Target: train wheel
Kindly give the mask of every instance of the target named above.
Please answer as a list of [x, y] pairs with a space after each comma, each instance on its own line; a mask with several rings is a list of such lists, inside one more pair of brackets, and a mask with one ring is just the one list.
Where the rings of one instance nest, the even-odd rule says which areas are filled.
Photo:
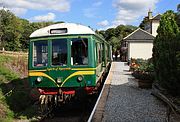
[[54, 102], [52, 98], [54, 97], [51, 95], [40, 95], [39, 99], [40, 103], [40, 111], [43, 116], [50, 113], [52, 110], [54, 106]]

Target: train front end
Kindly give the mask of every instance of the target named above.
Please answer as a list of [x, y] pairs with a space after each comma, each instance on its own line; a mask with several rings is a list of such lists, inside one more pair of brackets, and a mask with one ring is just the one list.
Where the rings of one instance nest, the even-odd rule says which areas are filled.
[[[96, 71], [94, 55], [95, 54], [93, 44], [94, 46], [94, 42], [92, 41], [94, 32], [85, 26], [81, 26], [72, 24], [55, 24], [57, 25], [50, 26], [36, 31], [32, 34], [30, 38], [29, 59], [29, 81], [32, 87], [38, 89], [41, 99], [44, 98], [40, 101], [45, 101], [45, 99], [49, 99], [49, 102], [52, 98], [60, 101], [64, 101], [65, 99], [70, 98], [76, 94], [83, 89], [88, 94], [92, 94], [96, 85]], [[83, 33], [77, 32], [73, 32], [74, 28], [78, 28], [84, 30]]]

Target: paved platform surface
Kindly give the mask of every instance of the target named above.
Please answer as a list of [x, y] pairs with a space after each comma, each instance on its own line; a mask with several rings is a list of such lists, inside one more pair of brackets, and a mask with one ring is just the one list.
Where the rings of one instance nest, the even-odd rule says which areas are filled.
[[132, 76], [130, 72], [128, 72], [129, 68], [124, 62], [113, 62], [113, 69], [111, 70], [112, 74], [112, 78], [109, 93], [105, 107], [102, 121], [105, 122], [166, 122], [166, 113], [167, 109], [165, 105], [155, 97], [151, 95], [151, 89], [142, 89], [138, 88], [138, 86], [137, 82]]

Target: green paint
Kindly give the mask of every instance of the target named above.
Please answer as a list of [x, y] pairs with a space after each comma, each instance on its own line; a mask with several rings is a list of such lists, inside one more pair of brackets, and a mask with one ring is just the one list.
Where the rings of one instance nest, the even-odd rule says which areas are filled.
[[[55, 81], [56, 81], [58, 77], [61, 77], [63, 82], [71, 75], [76, 72], [81, 71], [85, 68], [93, 68], [92, 70], [83, 70], [85, 71], [94, 71], [96, 72], [92, 75], [83, 75], [84, 78], [82, 82], [81, 83], [77, 82], [77, 77], [80, 75], [76, 75], [72, 77], [71, 77], [64, 83], [62, 87], [77, 87], [92, 86], [96, 86], [96, 81], [100, 76], [100, 74], [106, 69], [102, 67], [103, 65], [109, 63], [105, 60], [110, 60], [110, 57], [108, 57], [105, 51], [103, 51], [101, 52], [101, 56], [104, 56], [104, 61], [101, 63], [97, 65], [97, 53], [99, 52], [96, 52], [96, 43], [99, 43], [104, 44], [103, 48], [105, 48], [105, 44], [108, 48], [110, 47], [108, 43], [104, 43], [106, 42], [101, 38], [95, 35], [64, 35], [64, 36], [44, 37], [34, 38], [30, 40], [29, 57], [29, 62], [28, 66], [30, 71], [28, 72], [42, 72], [49, 76], [50, 77]], [[87, 65], [80, 66], [71, 65], [71, 38], [79, 38], [79, 37], [88, 39], [88, 60], [89, 64]], [[51, 63], [52, 57], [52, 40], [55, 39], [60, 39], [62, 38], [67, 38], [67, 52], [68, 50], [67, 58], [68, 58], [66, 66], [51, 66], [52, 62]], [[34, 41], [38, 41], [40, 40], [47, 40], [48, 42], [48, 65], [43, 67], [33, 67], [33, 53], [33, 43]], [[32, 83], [32, 87], [58, 87], [57, 84], [55, 83], [50, 79], [44, 76], [42, 82], [38, 83], [36, 82], [37, 76], [30, 76], [29, 79], [31, 85]], [[82, 68], [79, 70], [78, 69], [78, 68]], [[61, 86], [61, 83], [58, 85]]]

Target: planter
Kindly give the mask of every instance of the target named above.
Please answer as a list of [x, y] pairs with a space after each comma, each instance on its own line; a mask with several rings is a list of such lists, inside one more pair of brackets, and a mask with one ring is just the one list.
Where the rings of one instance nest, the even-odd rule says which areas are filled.
[[139, 88], [152, 88], [152, 85], [153, 81], [148, 80], [144, 80], [138, 79], [138, 84]]
[[138, 84], [139, 88], [152, 88], [152, 84], [154, 79], [154, 74], [151, 72], [145, 72], [135, 71], [131, 74], [137, 79], [138, 79]]

